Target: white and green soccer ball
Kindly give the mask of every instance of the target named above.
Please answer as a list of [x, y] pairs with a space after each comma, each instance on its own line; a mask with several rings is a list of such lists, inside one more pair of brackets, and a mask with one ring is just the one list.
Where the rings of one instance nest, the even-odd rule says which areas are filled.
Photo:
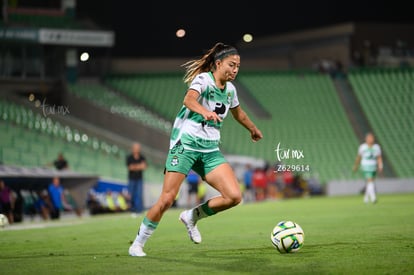
[[304, 232], [300, 225], [292, 221], [281, 221], [274, 227], [271, 233], [271, 241], [274, 247], [281, 253], [290, 253], [299, 251], [302, 247], [304, 243], [304, 236], [305, 238]]
[[8, 219], [4, 214], [0, 214], [0, 227], [3, 228], [7, 226], [9, 224]]

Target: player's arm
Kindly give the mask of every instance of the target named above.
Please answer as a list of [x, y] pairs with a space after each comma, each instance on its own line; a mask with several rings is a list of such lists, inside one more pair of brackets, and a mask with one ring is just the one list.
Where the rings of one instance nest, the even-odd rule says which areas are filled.
[[144, 160], [139, 163], [137, 168], [140, 170], [145, 170], [147, 167], [147, 162]]
[[128, 170], [133, 171], [137, 170], [136, 169], [136, 164], [132, 163], [128, 164]]
[[361, 160], [361, 156], [359, 153], [356, 158], [354, 163], [353, 170], [354, 172], [357, 171], [358, 168]]
[[236, 106], [238, 107], [232, 108], [230, 109], [232, 114], [236, 121], [237, 121], [242, 125], [251, 133], [251, 137], [253, 141], [257, 141], [264, 137], [263, 136], [261, 132], [250, 119], [248, 116], [240, 106]]
[[137, 168], [137, 164], [130, 161], [128, 157], [127, 162], [127, 166], [129, 171], [135, 171], [139, 170]]
[[66, 198], [65, 193], [63, 188], [62, 187], [61, 198], [62, 204], [65, 210], [73, 210], [72, 206], [69, 204]]
[[146, 161], [143, 161], [139, 163], [132, 163], [128, 165], [129, 170], [132, 171], [136, 171], [145, 170], [147, 168], [147, 164]]
[[383, 162], [382, 155], [379, 155], [377, 158], [378, 172], [381, 173], [383, 172]]
[[200, 95], [196, 90], [190, 89], [189, 89], [186, 94], [184, 98], [183, 104], [190, 110], [199, 114], [203, 116], [205, 120], [213, 120], [215, 124], [217, 122], [221, 122], [222, 120], [216, 113], [208, 110], [201, 105], [197, 100]]

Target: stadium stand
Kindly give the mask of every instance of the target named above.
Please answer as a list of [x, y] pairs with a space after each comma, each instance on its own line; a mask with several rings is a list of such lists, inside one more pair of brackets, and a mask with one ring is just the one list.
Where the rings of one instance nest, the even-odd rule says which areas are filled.
[[413, 133], [414, 124], [412, 119], [414, 112], [414, 69], [408, 69], [392, 68], [384, 69], [376, 68], [374, 69], [357, 69], [350, 71], [348, 78], [361, 105], [385, 153], [390, 161], [393, 168], [398, 177], [407, 178], [414, 176], [414, 149], [414, 131]]
[[[111, 144], [103, 140], [90, 136], [79, 130], [53, 120], [52, 116], [45, 116], [39, 113], [35, 113], [31, 110], [25, 107], [3, 99], [0, 102], [0, 108], [1, 120], [0, 124], [1, 134], [1, 160], [4, 165], [17, 165], [31, 167], [43, 167], [55, 159], [59, 152], [63, 152], [69, 162], [70, 169], [79, 172], [98, 175], [102, 178], [115, 179], [122, 181], [126, 181], [126, 168], [125, 163], [126, 149], [122, 148], [116, 144]], [[149, 179], [159, 182], [160, 178], [160, 172], [157, 168], [149, 166], [147, 173]]]
[[[247, 132], [235, 122], [230, 119], [224, 124], [222, 134], [222, 148], [225, 153], [263, 158], [270, 164], [277, 163], [277, 154], [275, 150], [279, 144], [283, 150], [302, 150], [305, 157], [301, 160], [283, 159], [283, 163], [309, 165], [310, 170], [309, 174], [316, 177], [323, 183], [332, 179], [351, 179], [356, 177], [349, 172], [349, 165], [353, 162], [358, 141], [338, 97], [331, 78], [327, 75], [308, 71], [304, 72], [274, 72], [242, 72], [238, 78], [238, 83], [244, 87], [243, 92], [248, 92], [266, 112], [270, 114], [270, 119], [259, 117], [248, 106], [246, 102], [241, 101], [246, 110], [264, 132], [266, 138], [256, 144], [251, 144]], [[131, 116], [130, 110], [134, 110], [133, 118], [147, 123], [148, 126], [161, 129], [168, 134], [172, 120], [176, 113], [176, 107], [182, 99], [182, 95], [185, 90], [181, 75], [176, 73], [164, 74], [119, 75], [106, 78], [103, 83], [95, 82], [79, 82], [75, 84], [68, 84], [68, 90], [73, 94], [109, 110], [115, 106], [123, 108], [123, 115]], [[98, 171], [103, 177], [124, 178], [124, 166], [115, 168], [104, 161], [101, 166], [95, 157], [78, 157], [85, 154], [77, 146], [68, 154], [74, 161], [74, 167], [80, 171]], [[398, 105], [386, 108], [397, 109], [387, 121], [393, 123], [398, 120], [398, 113], [403, 119], [393, 127], [401, 133], [408, 132], [400, 136], [408, 147], [412, 136], [408, 129], [411, 122], [406, 118], [411, 109], [409, 94], [398, 96], [393, 92], [392, 98], [381, 100], [386, 103], [394, 102]], [[393, 157], [386, 139], [382, 135], [386, 128], [382, 122], [374, 129], [381, 143], [384, 143], [384, 152], [389, 155], [392, 163], [401, 167], [397, 175], [401, 177], [410, 176], [409, 161], [404, 157], [403, 146], [398, 146], [399, 150], [394, 150], [399, 157]], [[42, 164], [41, 154], [45, 148], [41, 146], [32, 146], [21, 140], [21, 146], [17, 152], [5, 146], [2, 152], [2, 160], [6, 158], [16, 163], [21, 163], [21, 150], [28, 149], [35, 154], [25, 160], [25, 165]], [[392, 84], [392, 78], [399, 91], [409, 90], [411, 73], [402, 70], [401, 75], [391, 75], [385, 80], [388, 84], [374, 78], [374, 83], [382, 83], [379, 87], [387, 87]], [[357, 80], [359, 75], [371, 75], [366, 71], [354, 71], [349, 77], [355, 89], [369, 87], [369, 81]], [[38, 114], [36, 125], [48, 125], [50, 118], [42, 118]], [[2, 132], [4, 145], [10, 144], [14, 138]], [[68, 142], [76, 143], [75, 138], [79, 139], [81, 133], [74, 131]], [[17, 125], [28, 118], [14, 118]], [[2, 104], [3, 108], [13, 109], [12, 105]], [[370, 109], [366, 114], [369, 119], [369, 113], [381, 114]], [[159, 171], [149, 171], [148, 175], [159, 174]], [[401, 84], [402, 79], [407, 79], [409, 83]], [[375, 125], [375, 119], [370, 118], [370, 123]], [[157, 183], [161, 180], [159, 175], [156, 175]], [[373, 96], [372, 100], [378, 100], [379, 96]], [[357, 97], [362, 102], [367, 99]], [[376, 118], [377, 123], [384, 120]], [[103, 148], [107, 145], [95, 145]], [[401, 166], [397, 163], [409, 163]], [[408, 105], [402, 107], [401, 102]], [[70, 145], [60, 145], [64, 147], [70, 147]], [[50, 142], [43, 140], [44, 144]], [[57, 149], [52, 155], [56, 155]], [[93, 142], [89, 141], [90, 147]]]
[[[138, 140], [143, 146], [149, 165], [145, 173], [145, 182], [147, 186], [148, 204], [154, 199], [162, 180], [166, 149], [173, 121], [181, 105], [187, 88], [183, 81], [183, 72], [178, 72], [175, 62], [136, 61], [127, 57], [127, 62], [110, 60], [110, 49], [115, 43], [113, 31], [105, 31], [87, 19], [76, 18], [73, 5], [69, 10], [60, 8], [61, 3], [70, 1], [57, 1], [43, 8], [8, 7], [0, 24], [2, 31], [0, 53], [0, 91], [5, 94], [0, 99], [0, 173], [12, 167], [17, 174], [24, 169], [32, 178], [26, 187], [31, 188], [38, 184], [37, 172], [41, 169], [45, 179], [56, 171], [46, 169], [61, 151], [69, 162], [70, 170], [79, 174], [66, 176], [76, 185], [81, 174], [91, 175], [103, 194], [109, 186], [124, 189], [127, 175], [125, 160], [130, 142]], [[361, 180], [360, 175], [351, 172], [362, 132], [370, 126], [377, 137], [389, 162], [393, 167], [393, 176], [404, 178], [413, 177], [413, 111], [414, 69], [355, 69], [344, 75], [345, 83], [351, 84], [350, 91], [356, 100], [346, 105], [341, 100], [348, 91], [339, 91], [333, 75], [312, 71], [284, 71], [293, 64], [304, 64], [308, 69], [316, 56], [338, 52], [340, 64], [350, 65], [349, 54], [355, 51], [342, 46], [352, 29], [347, 24], [323, 31], [329, 39], [297, 34], [299, 43], [281, 39], [282, 46], [263, 44], [265, 48], [255, 46], [250, 57], [251, 65], [261, 64], [250, 71], [243, 68], [235, 81], [239, 94], [239, 99], [245, 110], [263, 132], [265, 138], [257, 143], [252, 143], [248, 132], [230, 117], [223, 124], [221, 150], [231, 159], [254, 159], [257, 165], [274, 165], [280, 161], [319, 182], [324, 183], [334, 180]], [[70, 115], [45, 114], [40, 107], [33, 108], [34, 102], [27, 103], [27, 95], [32, 92], [48, 100], [49, 104], [61, 103], [70, 107]], [[93, 57], [87, 62], [79, 62], [79, 51], [85, 48], [106, 53], [102, 59]], [[356, 130], [355, 124], [362, 115], [367, 125]], [[355, 103], [360, 104], [363, 112], [355, 116]], [[87, 188], [93, 185], [89, 182], [82, 191], [85, 197]], [[40, 40], [40, 33], [48, 33], [45, 40]], [[9, 94], [22, 100], [9, 100]], [[286, 54], [287, 48], [297, 52]], [[276, 64], [286, 64], [284, 70]], [[314, 51], [318, 44], [322, 48]], [[353, 111], [354, 119], [349, 118]]]
[[182, 74], [174, 73], [154, 73], [150, 74], [120, 75], [109, 76], [105, 78], [105, 83], [111, 87], [124, 94], [141, 105], [146, 107], [154, 111], [167, 120], [172, 121], [175, 117], [181, 106], [186, 87], [182, 80]]
[[[229, 118], [224, 124], [222, 134], [222, 148], [225, 153], [250, 156], [263, 159], [272, 164], [277, 162], [277, 156], [275, 150], [279, 142], [285, 150], [303, 150], [305, 158], [299, 161], [290, 159], [283, 160], [286, 164], [299, 163], [310, 166], [310, 173], [324, 182], [331, 178], [353, 178], [348, 172], [350, 163], [353, 163], [357, 139], [338, 99], [335, 89], [329, 76], [311, 72], [300, 73], [290, 72], [243, 72], [238, 76], [238, 80], [259, 104], [272, 116], [269, 120], [256, 116], [254, 112], [248, 108], [246, 102], [240, 101], [248, 113], [257, 123], [264, 133], [265, 138], [257, 144], [252, 144], [245, 129]], [[106, 83], [121, 93], [125, 93], [139, 104], [147, 106], [152, 110], [167, 118], [173, 119], [182, 100], [185, 89], [181, 74], [141, 74], [124, 76], [111, 76], [104, 79]]]
[[126, 98], [112, 91], [97, 81], [89, 81], [85, 82], [79, 82], [75, 84], [69, 84], [69, 91], [78, 96], [86, 99], [107, 109], [112, 113], [116, 113], [124, 115], [129, 118], [135, 119], [149, 126], [160, 130], [168, 134], [171, 129], [171, 122], [163, 119], [159, 116], [147, 110], [143, 107], [135, 104]]
[[[349, 163], [352, 163], [355, 157], [355, 149], [357, 145], [356, 137], [341, 105], [331, 79], [327, 75], [311, 72], [259, 72], [257, 73], [241, 73], [238, 79], [255, 97], [268, 112], [272, 114], [272, 118], [267, 120], [258, 120], [258, 125], [265, 132], [263, 142], [253, 145], [248, 145], [249, 140], [246, 133], [230, 133], [232, 131], [245, 131], [240, 127], [235, 128], [234, 123], [229, 125], [229, 135], [223, 137], [223, 145], [232, 145], [231, 150], [243, 150], [245, 154], [253, 154], [257, 156], [263, 156], [268, 161], [277, 162], [277, 155], [275, 151], [279, 142], [284, 150], [303, 150], [304, 159], [286, 159], [281, 161], [287, 164], [302, 164], [309, 165], [312, 175], [317, 176], [322, 183], [333, 178], [350, 178], [354, 177], [348, 172]], [[238, 142], [230, 142], [230, 136], [240, 137]]]

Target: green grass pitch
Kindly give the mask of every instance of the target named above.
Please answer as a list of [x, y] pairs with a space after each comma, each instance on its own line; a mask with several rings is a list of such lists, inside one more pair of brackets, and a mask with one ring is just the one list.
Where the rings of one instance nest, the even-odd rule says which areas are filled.
[[[198, 226], [203, 236], [203, 243], [196, 245], [190, 242], [184, 227], [178, 219], [180, 209], [171, 209], [165, 215], [158, 228], [146, 244], [145, 250], [148, 256], [144, 258], [128, 257], [128, 248], [135, 235], [142, 218], [134, 219], [127, 214], [97, 216], [34, 224], [39, 228], [15, 230], [11, 228], [0, 230], [0, 274], [195, 274], [414, 274], [414, 194], [400, 194], [398, 195], [379, 195], [379, 202], [375, 205], [364, 205], [361, 196], [339, 197], [332, 198], [318, 197], [263, 202], [252, 204], [243, 204], [199, 222]], [[270, 234], [273, 227], [281, 220], [292, 220], [300, 224], [305, 232], [304, 246], [299, 252], [290, 254], [281, 254], [271, 245]]]

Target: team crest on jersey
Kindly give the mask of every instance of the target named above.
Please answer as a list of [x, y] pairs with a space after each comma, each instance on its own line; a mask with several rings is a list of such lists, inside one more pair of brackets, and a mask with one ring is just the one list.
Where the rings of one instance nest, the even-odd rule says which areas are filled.
[[227, 100], [228, 104], [231, 104], [231, 94], [229, 91], [227, 94]]
[[177, 166], [179, 162], [178, 157], [177, 156], [173, 156], [172, 160], [171, 161], [171, 165], [173, 166]]

